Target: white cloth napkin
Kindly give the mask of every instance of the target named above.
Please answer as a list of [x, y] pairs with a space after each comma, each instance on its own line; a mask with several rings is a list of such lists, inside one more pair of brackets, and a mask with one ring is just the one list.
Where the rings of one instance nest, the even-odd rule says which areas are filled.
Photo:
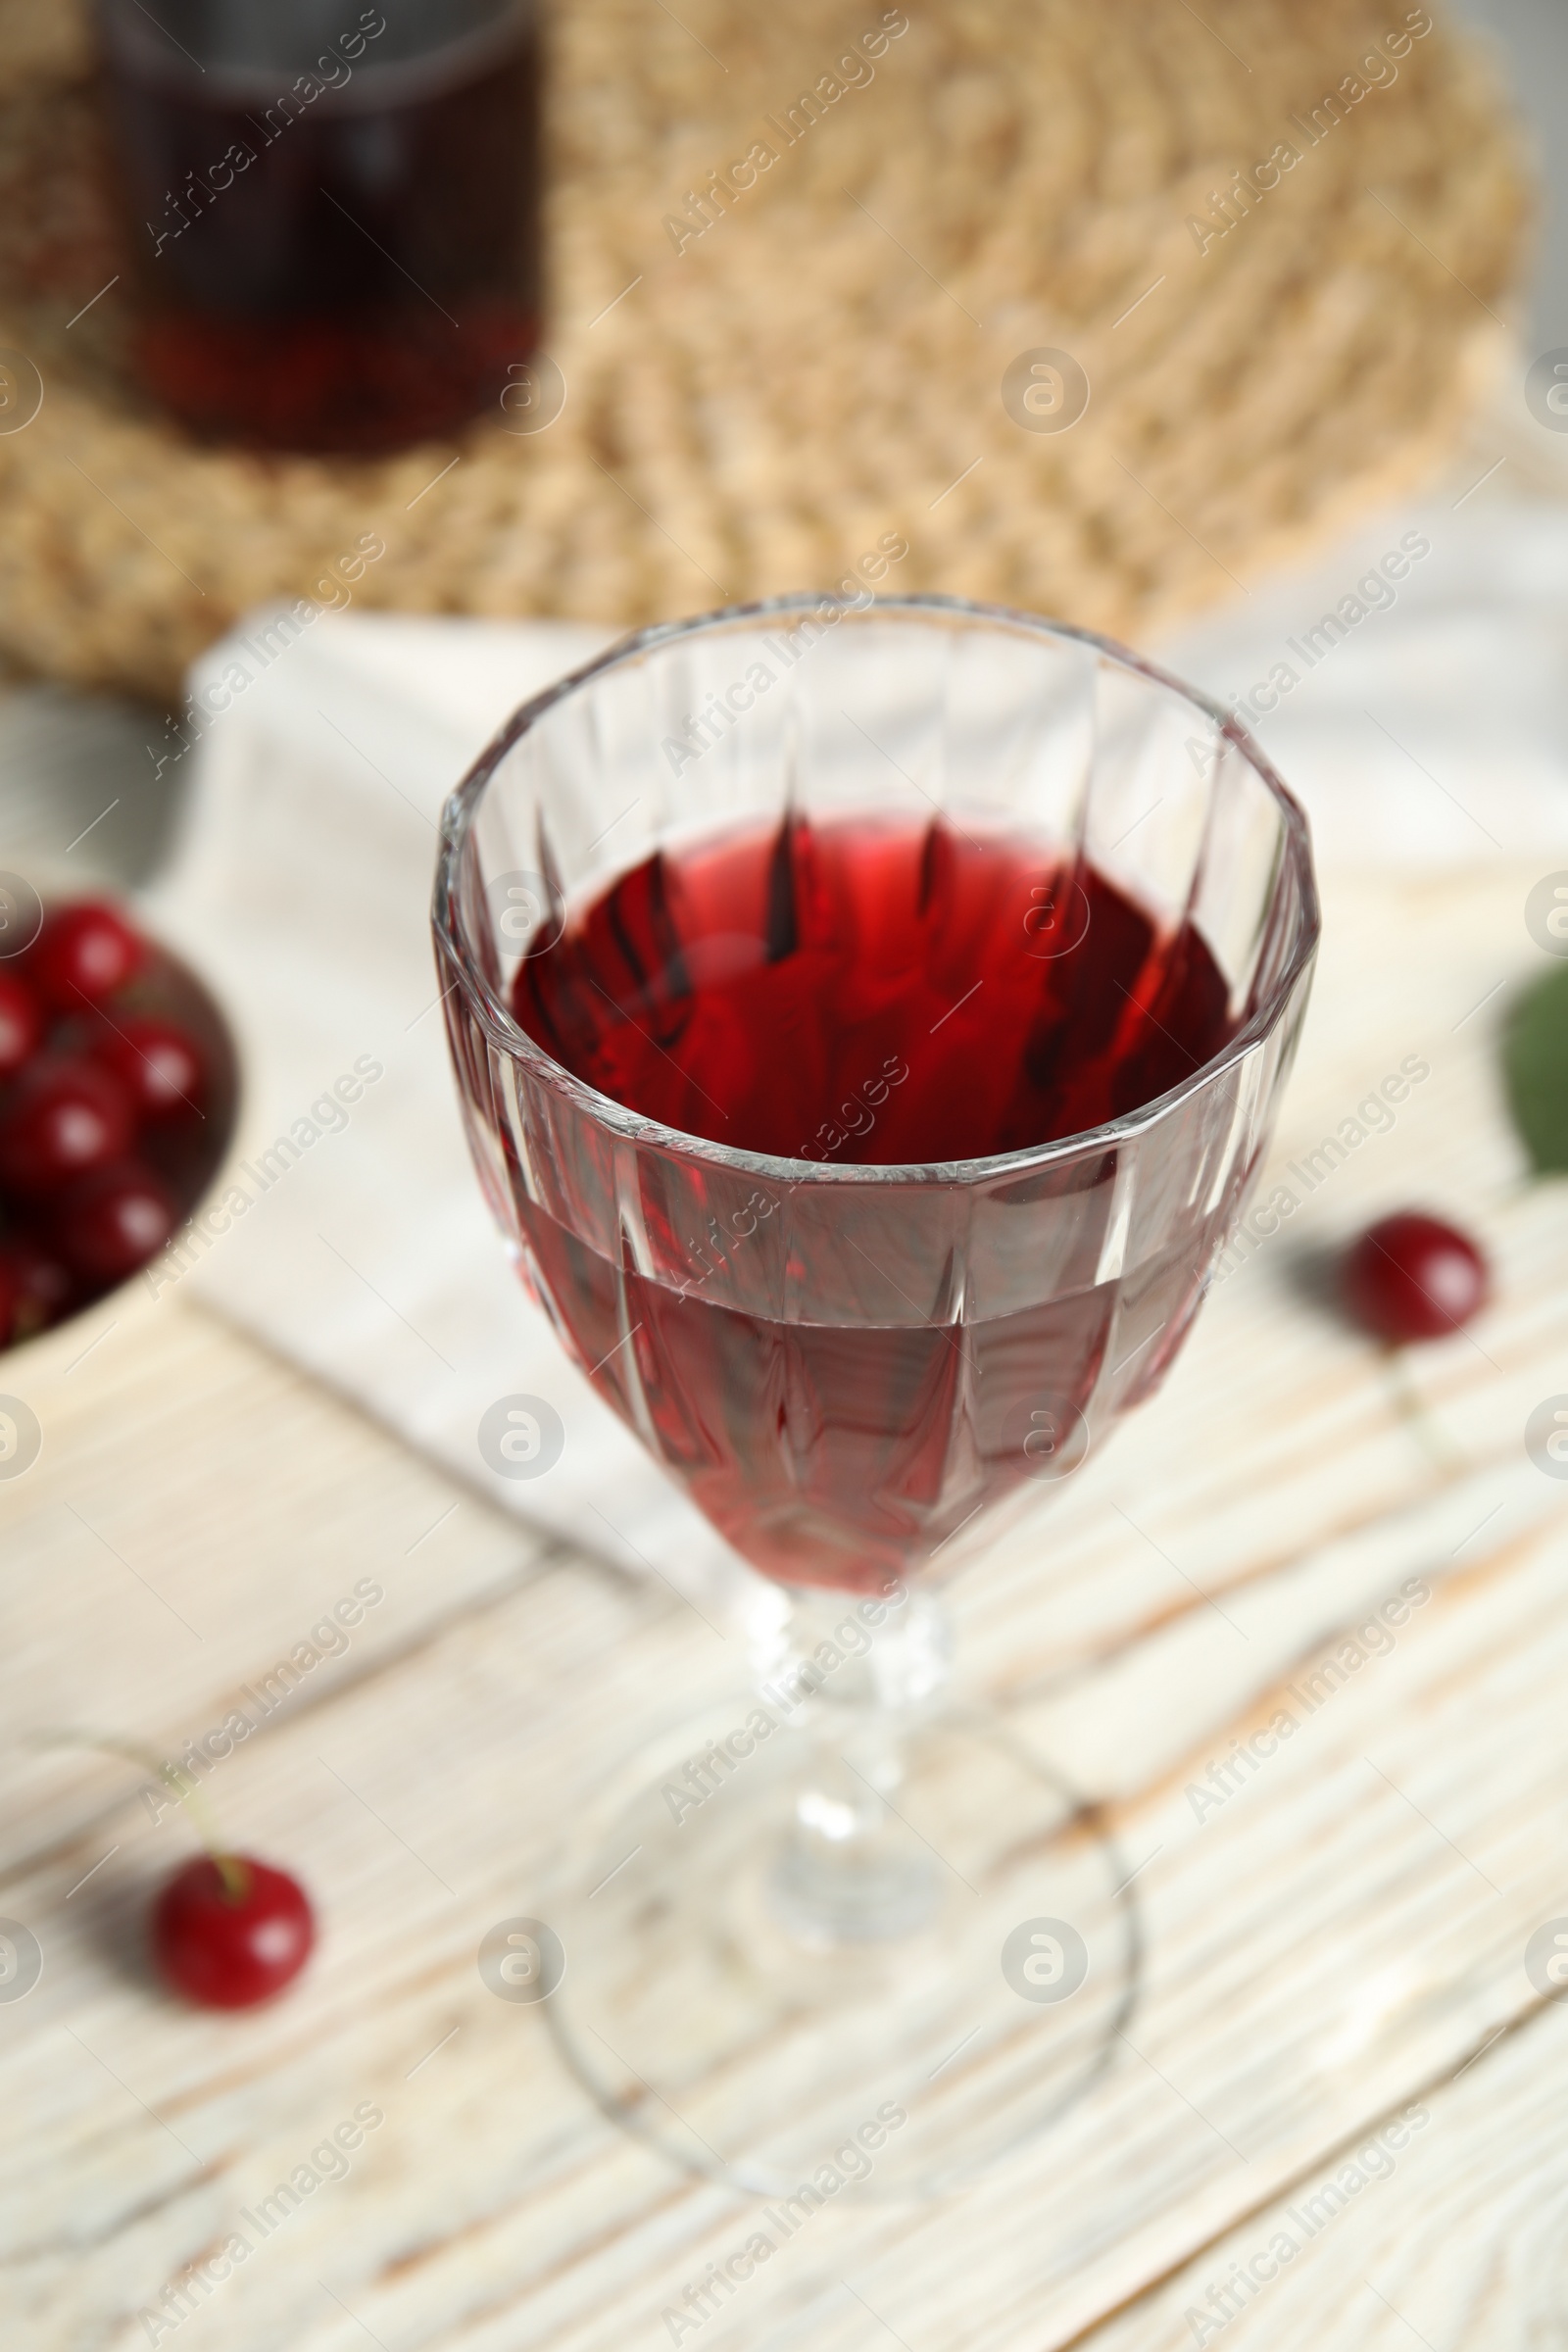
[[[213, 980], [238, 1032], [247, 1089], [230, 1181], [249, 1205], [226, 1194], [228, 1231], [197, 1237], [188, 1280], [207, 1299], [522, 1515], [633, 1566], [657, 1565], [705, 1607], [733, 1598], [740, 1565], [573, 1369], [513, 1272], [481, 1200], [462, 1135], [429, 940], [428, 909], [439, 808], [455, 781], [513, 707], [604, 644], [611, 633], [547, 623], [510, 628], [442, 620], [324, 616], [260, 665], [284, 636], [260, 615], [210, 654], [192, 677], [196, 692], [244, 668], [259, 672], [209, 728], [175, 862], [148, 907], [152, 921]], [[542, 1396], [565, 1424], [564, 1451], [542, 1477], [499, 1479], [478, 1452], [478, 1422], [499, 1398]]]
[[1226, 703], [1266, 690], [1236, 707], [1308, 810], [1320, 863], [1384, 864], [1400, 870], [1460, 864], [1479, 856], [1549, 854], [1568, 842], [1568, 504], [1466, 501], [1380, 516], [1320, 565], [1282, 577], [1155, 650], [1162, 663]]
[[[514, 706], [607, 642], [610, 633], [551, 622], [508, 625], [338, 613], [264, 641], [261, 614], [205, 658], [191, 683], [232, 698], [207, 729], [176, 860], [148, 906], [151, 919], [209, 974], [236, 1022], [249, 1082], [225, 1230], [199, 1235], [187, 1280], [210, 1301], [519, 1514], [634, 1567], [652, 1568], [715, 1614], [756, 1590], [739, 1563], [572, 1369], [509, 1268], [467, 1163], [447, 1058], [426, 921], [437, 817], [444, 796]], [[1324, 565], [1275, 583], [1157, 651], [1167, 665], [1226, 701], [1262, 683], [1272, 712], [1242, 708], [1309, 809], [1321, 860], [1411, 867], [1505, 854], [1568, 858], [1568, 508], [1478, 505], [1382, 516]], [[499, 1398], [521, 1394], [553, 1403], [566, 1429], [564, 1454], [543, 1476], [503, 1481], [479, 1455], [478, 1422]]]

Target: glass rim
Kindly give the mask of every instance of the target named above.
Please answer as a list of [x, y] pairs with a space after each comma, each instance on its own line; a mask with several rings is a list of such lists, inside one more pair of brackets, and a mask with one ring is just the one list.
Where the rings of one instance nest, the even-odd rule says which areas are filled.
[[[1109, 636], [1013, 608], [931, 592], [876, 597], [865, 607], [830, 593], [807, 591], [730, 606], [632, 630], [517, 707], [451, 793], [443, 807], [431, 920], [439, 953], [491, 1043], [606, 1129], [629, 1143], [648, 1146], [735, 1174], [761, 1177], [782, 1185], [819, 1184], [968, 1187], [1111, 1148], [1147, 1131], [1266, 1042], [1311, 963], [1320, 939], [1320, 913], [1306, 815], [1251, 734], [1224, 707]], [[789, 613], [819, 615], [831, 606], [839, 617], [956, 616], [1056, 642], [1077, 643], [1182, 698], [1241, 753], [1278, 805], [1285, 823], [1276, 892], [1291, 871], [1300, 900], [1296, 935], [1284, 964], [1261, 1003], [1225, 1045], [1177, 1085], [1118, 1118], [1065, 1137], [983, 1157], [917, 1163], [831, 1163], [731, 1147], [638, 1113], [579, 1078], [540, 1047], [492, 989], [465, 938], [459, 892], [461, 863], [485, 792], [510, 752], [560, 703], [588, 689], [601, 675], [692, 635]]]

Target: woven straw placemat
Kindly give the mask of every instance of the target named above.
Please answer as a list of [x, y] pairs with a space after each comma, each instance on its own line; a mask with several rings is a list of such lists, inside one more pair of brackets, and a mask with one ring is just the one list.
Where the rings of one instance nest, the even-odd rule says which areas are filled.
[[[558, 420], [530, 435], [522, 408], [390, 462], [266, 460], [193, 446], [141, 402], [124, 369], [122, 258], [107, 212], [81, 23], [61, 0], [0, 4], [0, 339], [38, 368], [45, 397], [25, 429], [0, 433], [0, 653], [45, 673], [167, 694], [189, 659], [247, 606], [272, 595], [419, 610], [639, 621], [851, 575], [1009, 601], [1129, 635], [1227, 594], [1300, 542], [1411, 484], [1446, 451], [1505, 354], [1528, 198], [1510, 124], [1477, 55], [1403, 0], [803, 0], [562, 1], [553, 17], [550, 354], [566, 387]], [[318, 585], [370, 533], [386, 550], [351, 587]]]

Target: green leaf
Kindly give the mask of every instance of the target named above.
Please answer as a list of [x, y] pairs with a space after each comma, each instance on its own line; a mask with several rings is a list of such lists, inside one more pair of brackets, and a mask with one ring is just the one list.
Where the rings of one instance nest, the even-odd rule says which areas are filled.
[[1512, 1115], [1537, 1174], [1568, 1171], [1568, 963], [1564, 963], [1521, 998], [1512, 1010], [1503, 1045], [1503, 1070]]

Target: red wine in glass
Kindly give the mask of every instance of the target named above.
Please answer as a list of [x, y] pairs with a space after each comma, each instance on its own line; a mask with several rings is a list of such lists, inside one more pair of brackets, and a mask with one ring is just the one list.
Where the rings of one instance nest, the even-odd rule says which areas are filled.
[[[787, 1159], [899, 1166], [980, 1160], [1089, 1132], [1139, 1108], [1193, 1075], [1232, 1034], [1228, 988], [1210, 951], [1190, 921], [1165, 927], [1093, 866], [1019, 835], [973, 836], [942, 820], [786, 817], [648, 858], [573, 913], [559, 937], [519, 964], [512, 994], [517, 1021], [566, 1070], [636, 1113], [718, 1144]], [[1094, 1279], [1102, 1230], [1085, 1230], [1082, 1279], [1046, 1303], [993, 1316], [962, 1315], [958, 1291], [911, 1323], [896, 1261], [866, 1256], [855, 1314], [842, 1324], [738, 1312], [710, 1296], [715, 1262], [765, 1247], [780, 1189], [760, 1184], [732, 1224], [686, 1235], [690, 1276], [678, 1287], [603, 1258], [543, 1209], [521, 1202], [530, 1274], [602, 1390], [655, 1444], [710, 1518], [755, 1565], [785, 1581], [872, 1590], [911, 1573], [1005, 1490], [1075, 1467], [1114, 1317], [1127, 1306], [1117, 1278]], [[1139, 1369], [1147, 1387], [1196, 1303], [1201, 1268], [1185, 1248], [1141, 1277], [1140, 1313], [1171, 1336]], [[863, 1299], [880, 1287], [888, 1313], [867, 1318]], [[971, 1241], [965, 1282], [986, 1281]]]
[[150, 390], [194, 432], [275, 449], [372, 455], [449, 432], [502, 402], [536, 343], [539, 301], [538, 147], [539, 55], [532, 14], [522, 0], [406, 0], [383, 9], [354, 0], [169, 0], [151, 17], [132, 0], [99, 0], [111, 118], [133, 261], [139, 366]]
[[[761, 1648], [756, 1696], [658, 1732], [579, 1817], [550, 1892], [550, 1923], [572, 1960], [546, 2015], [558, 2047], [606, 2113], [695, 2174], [787, 2199], [819, 2155], [874, 2112], [907, 2119], [877, 2154], [877, 2193], [938, 2193], [979, 2179], [1101, 2081], [1139, 1995], [1139, 1872], [1058, 1765], [1009, 1722], [941, 1700], [950, 1649], [938, 1590], [1035, 1481], [1064, 1477], [1170, 1366], [1258, 1171], [1303, 1013], [1318, 923], [1304, 821], [1259, 753], [1230, 721], [1131, 654], [1041, 619], [935, 597], [885, 597], [861, 608], [802, 596], [645, 630], [515, 712], [447, 807], [433, 916], [449, 1035], [479, 1182], [516, 1258], [593, 1386], [777, 1592], [736, 1599]], [[1069, 1998], [1036, 2002], [1015, 1961], [1055, 1935], [1082, 1962]], [[597, 1520], [642, 1550], [629, 1495], [607, 1483]], [[563, 1413], [566, 1446], [593, 1447], [592, 1416]], [[1015, 1565], [1051, 1575], [1046, 1533]]]

